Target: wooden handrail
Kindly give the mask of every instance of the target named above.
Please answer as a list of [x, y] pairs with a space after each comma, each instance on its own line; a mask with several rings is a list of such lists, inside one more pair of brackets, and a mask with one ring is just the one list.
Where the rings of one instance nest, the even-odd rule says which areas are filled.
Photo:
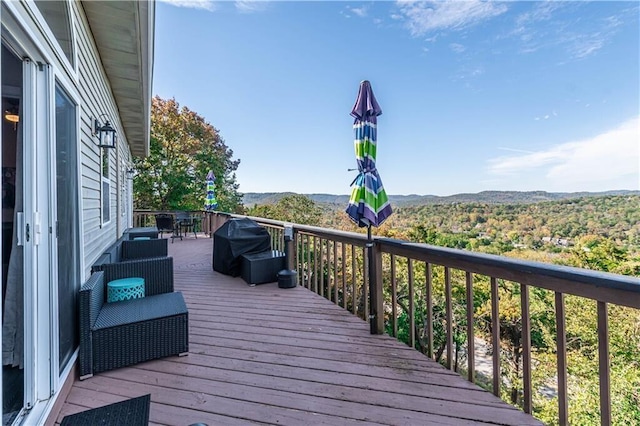
[[375, 242], [383, 246], [383, 252], [411, 258], [470, 272], [503, 279], [550, 290], [629, 307], [640, 308], [640, 279], [633, 277], [573, 267], [534, 262], [494, 255], [440, 247], [376, 237]]

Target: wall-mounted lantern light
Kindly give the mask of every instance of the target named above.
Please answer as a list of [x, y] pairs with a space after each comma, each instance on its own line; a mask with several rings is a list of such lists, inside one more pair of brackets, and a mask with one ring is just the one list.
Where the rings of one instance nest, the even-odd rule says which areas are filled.
[[127, 178], [127, 179], [132, 180], [135, 174], [135, 169], [131, 168], [126, 170]]
[[98, 146], [101, 148], [115, 148], [117, 140], [116, 130], [112, 127], [109, 121], [107, 120], [102, 124], [98, 119], [94, 119], [94, 133], [98, 139]]

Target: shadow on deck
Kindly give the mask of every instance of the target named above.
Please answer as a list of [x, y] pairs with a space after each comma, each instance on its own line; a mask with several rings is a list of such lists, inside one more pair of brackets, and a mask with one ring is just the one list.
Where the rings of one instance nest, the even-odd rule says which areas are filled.
[[453, 425], [482, 424], [528, 425], [541, 423], [391, 337], [369, 335], [369, 324], [305, 288], [279, 289], [276, 283], [250, 287], [240, 278], [233, 278], [214, 272], [211, 267], [212, 240], [208, 238], [189, 238], [169, 245], [170, 253], [174, 258], [176, 291], [183, 292], [189, 308], [190, 334], [190, 351], [188, 356], [167, 358], [99, 374], [87, 380], [74, 383], [56, 419], [56, 424], [66, 415], [148, 393], [151, 397], [150, 424], [187, 425], [201, 421], [210, 425], [282, 424], [299, 425], [306, 424], [401, 424], [410, 425], [449, 424]]

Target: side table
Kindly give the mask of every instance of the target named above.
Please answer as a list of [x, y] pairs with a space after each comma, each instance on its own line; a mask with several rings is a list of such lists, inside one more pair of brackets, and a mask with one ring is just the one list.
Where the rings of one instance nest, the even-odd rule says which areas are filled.
[[113, 302], [127, 300], [137, 298], [143, 298], [145, 295], [145, 287], [144, 278], [134, 277], [112, 280], [107, 285], [107, 302]]

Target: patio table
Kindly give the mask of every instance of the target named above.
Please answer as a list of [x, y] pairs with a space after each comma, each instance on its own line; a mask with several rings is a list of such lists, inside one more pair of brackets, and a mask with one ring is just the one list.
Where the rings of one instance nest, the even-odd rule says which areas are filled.
[[107, 302], [113, 302], [141, 298], [145, 297], [145, 285], [144, 278], [136, 277], [131, 277], [129, 278], [124, 278], [111, 281], [107, 284]]

